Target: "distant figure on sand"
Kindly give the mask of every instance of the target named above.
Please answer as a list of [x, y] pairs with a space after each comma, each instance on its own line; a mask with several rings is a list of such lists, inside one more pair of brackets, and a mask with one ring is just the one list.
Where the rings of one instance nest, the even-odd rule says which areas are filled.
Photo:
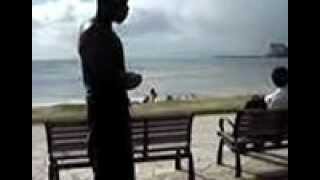
[[146, 95], [144, 99], [143, 98], [143, 103], [149, 103], [150, 99], [149, 95]]
[[174, 99], [172, 95], [167, 95], [167, 96], [166, 100], [169, 101], [173, 101]]
[[147, 103], [152, 102], [153, 103], [157, 101], [158, 94], [157, 93], [153, 87], [150, 91], [150, 95], [146, 95], [143, 101], [143, 103]]
[[150, 91], [151, 100], [152, 102], [156, 102], [158, 97], [158, 95], [155, 89], [153, 87]]
[[285, 67], [278, 67], [276, 68], [275, 68], [271, 76], [272, 80], [274, 84], [277, 88], [274, 92], [266, 96], [265, 100], [268, 105], [268, 108], [271, 109], [288, 109], [288, 69]]
[[129, 122], [130, 121], [129, 104], [127, 89], [132, 89], [139, 85], [142, 79], [139, 75], [126, 72], [123, 48], [121, 40], [113, 30], [113, 23], [121, 24], [126, 18], [128, 14], [128, 0], [97, 0], [97, 12], [95, 17], [86, 25], [82, 26], [79, 44], [79, 51], [82, 63], [84, 81], [87, 91], [88, 119], [90, 128], [89, 145], [88, 150], [94, 173], [94, 180], [107, 180], [114, 177], [120, 180], [134, 180], [134, 167], [132, 153], [131, 136]]

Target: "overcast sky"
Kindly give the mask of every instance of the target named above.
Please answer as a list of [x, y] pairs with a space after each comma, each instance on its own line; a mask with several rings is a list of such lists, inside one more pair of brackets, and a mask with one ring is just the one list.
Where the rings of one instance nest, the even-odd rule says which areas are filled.
[[[131, 8], [129, 17], [125, 24], [116, 27], [117, 31], [121, 34], [126, 51], [127, 57], [171, 57], [210, 56], [218, 54], [258, 54], [265, 53], [270, 42], [281, 42], [288, 43], [288, 0], [132, 0], [128, 0]], [[89, 18], [95, 14], [96, 5], [95, 0], [32, 0], [32, 59], [72, 59], [77, 58], [77, 51], [76, 51], [79, 26]]]

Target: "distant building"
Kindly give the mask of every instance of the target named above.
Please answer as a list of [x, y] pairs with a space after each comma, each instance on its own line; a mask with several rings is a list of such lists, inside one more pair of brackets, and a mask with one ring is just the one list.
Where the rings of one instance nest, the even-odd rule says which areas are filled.
[[288, 45], [281, 43], [271, 43], [270, 46], [270, 50], [268, 54], [266, 55], [269, 57], [288, 57]]

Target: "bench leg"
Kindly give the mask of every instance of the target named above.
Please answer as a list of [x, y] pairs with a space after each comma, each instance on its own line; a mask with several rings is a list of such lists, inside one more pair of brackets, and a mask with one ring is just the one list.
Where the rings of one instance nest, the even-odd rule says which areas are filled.
[[223, 151], [224, 141], [225, 140], [221, 139], [219, 144], [217, 156], [217, 163], [218, 165], [222, 165], [223, 161], [222, 163], [223, 157]]
[[175, 153], [177, 153], [177, 157], [175, 161], [175, 166], [176, 170], [182, 171], [180, 170], [182, 170], [181, 163], [180, 153], [181, 155], [180, 150], [176, 150], [178, 151]]
[[52, 164], [50, 164], [48, 170], [48, 180], [54, 180], [55, 179], [54, 176], [54, 170]]
[[189, 161], [189, 171], [188, 180], [195, 180], [195, 171], [194, 166], [193, 157], [191, 154], [188, 161]]
[[236, 175], [234, 175], [238, 178], [241, 177], [242, 168], [241, 165], [241, 160], [240, 153], [236, 151], [235, 153], [236, 165]]
[[59, 180], [59, 172], [57, 168], [52, 164], [50, 164], [49, 167], [49, 174], [48, 172], [49, 176], [49, 180]]

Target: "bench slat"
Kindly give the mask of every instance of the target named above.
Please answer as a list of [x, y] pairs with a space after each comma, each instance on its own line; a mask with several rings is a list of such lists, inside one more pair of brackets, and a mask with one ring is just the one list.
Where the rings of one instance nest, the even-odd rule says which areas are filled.
[[[147, 139], [148, 145], [157, 144], [163, 144], [176, 143], [187, 142], [189, 138], [184, 135], [175, 135], [177, 136], [173, 136], [157, 137], [152, 137]], [[140, 139], [133, 139], [133, 144], [136, 145], [140, 144], [144, 144], [145, 140], [142, 138], [138, 138]]]
[[63, 133], [72, 133], [81, 132], [85, 132], [89, 131], [89, 128], [87, 127], [54, 127], [56, 128], [52, 128], [48, 131], [52, 134]]
[[52, 150], [53, 152], [62, 151], [69, 151], [86, 150], [88, 146], [87, 143], [64, 143], [66, 144], [52, 145]]
[[[178, 127], [173, 127], [157, 128], [149, 128], [147, 129], [148, 133], [163, 133], [180, 132], [186, 132], [187, 134], [188, 130], [188, 127], [186, 126], [180, 126]], [[141, 129], [137, 129], [133, 128], [131, 132], [132, 132], [133, 135], [138, 134], [144, 134], [145, 130], [146, 129], [139, 128]]]
[[71, 133], [55, 134], [51, 135], [51, 139], [54, 141], [57, 140], [61, 140], [76, 139], [86, 139], [88, 136], [89, 132], [82, 132], [78, 133]]
[[168, 128], [177, 127], [186, 126], [190, 125], [186, 122], [179, 122], [167, 123], [163, 122], [161, 123], [157, 123], [151, 122], [153, 123], [147, 122], [144, 124], [142, 124], [137, 126], [131, 125], [131, 126], [134, 130], [135, 128], [137, 129], [141, 128], [140, 129], [145, 127], [146, 125], [149, 128]]

